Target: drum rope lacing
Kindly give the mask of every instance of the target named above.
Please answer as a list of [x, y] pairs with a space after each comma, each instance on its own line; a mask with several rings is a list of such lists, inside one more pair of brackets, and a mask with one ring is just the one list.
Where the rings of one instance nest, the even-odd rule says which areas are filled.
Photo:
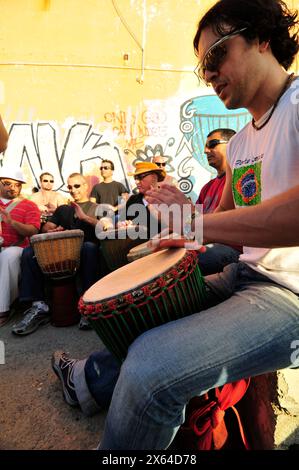
[[[85, 304], [82, 296], [79, 301], [79, 309], [81, 314], [88, 315], [90, 320], [96, 319], [99, 315], [103, 318], [108, 319], [115, 315], [121, 315], [126, 312], [118, 310], [126, 304], [125, 307], [136, 308], [136, 309], [147, 305], [149, 300], [157, 300], [166, 291], [172, 290], [179, 282], [185, 281], [188, 276], [197, 268], [197, 261], [191, 251], [182, 262], [180, 262], [170, 270], [165, 273], [159, 278], [154, 280], [148, 285], [139, 288], [135, 291], [141, 294], [135, 297], [132, 292], [129, 292], [120, 296], [119, 299], [114, 298], [103, 302], [91, 303]], [[200, 286], [200, 288], [196, 295], [204, 296], [204, 289], [201, 275], [199, 273], [195, 288]], [[159, 286], [162, 290], [155, 295], [152, 294], [158, 288]], [[180, 276], [181, 270], [186, 275]], [[143, 300], [138, 303], [138, 298]], [[171, 284], [168, 281], [173, 280]], [[105, 311], [110, 312], [105, 314]]]

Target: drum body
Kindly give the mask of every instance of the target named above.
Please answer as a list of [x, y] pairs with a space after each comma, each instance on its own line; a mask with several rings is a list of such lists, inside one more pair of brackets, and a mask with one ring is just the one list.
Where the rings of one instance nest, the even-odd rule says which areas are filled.
[[104, 257], [106, 264], [110, 272], [120, 268], [128, 263], [127, 255], [132, 248], [143, 243], [147, 234], [143, 229], [139, 233], [144, 238], [135, 237], [136, 233], [135, 226], [128, 226], [127, 228], [123, 228], [116, 230], [109, 230], [102, 233], [101, 239], [101, 245], [102, 253]]
[[78, 270], [80, 263], [80, 252], [84, 237], [84, 232], [81, 230], [67, 230], [59, 232], [53, 232], [35, 235], [29, 238], [39, 265], [43, 273], [50, 276], [52, 278], [59, 278], [73, 275]]
[[80, 253], [85, 233], [81, 230], [66, 230], [67, 231], [40, 234], [32, 236], [30, 240], [38, 263], [43, 273], [49, 277], [51, 281], [51, 321], [54, 326], [69, 326], [78, 323], [80, 317], [77, 306], [78, 297], [75, 280], [75, 276], [80, 264]]
[[[80, 313], [87, 316], [91, 324], [103, 342], [119, 361], [124, 361], [128, 348], [135, 338], [145, 331], [162, 324], [191, 314], [201, 310], [205, 296], [205, 290], [203, 280], [197, 262], [197, 253], [183, 249], [172, 249], [162, 251], [149, 255], [123, 267], [103, 278], [86, 291], [79, 303]], [[110, 291], [110, 296], [101, 299], [101, 293]]]

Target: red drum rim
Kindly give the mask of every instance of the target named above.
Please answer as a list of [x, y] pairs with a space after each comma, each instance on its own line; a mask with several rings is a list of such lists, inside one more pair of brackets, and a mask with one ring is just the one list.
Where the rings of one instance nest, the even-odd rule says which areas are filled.
[[[155, 299], [162, 295], [165, 288], [170, 289], [178, 282], [183, 281], [198, 267], [196, 251], [187, 251], [181, 260], [164, 273], [155, 277], [146, 284], [141, 284], [125, 292], [119, 293], [121, 295], [105, 298], [98, 302], [89, 302], [84, 301], [84, 296], [82, 296], [79, 302], [79, 307], [80, 313], [89, 316], [90, 320], [96, 320], [100, 318], [108, 319], [115, 315], [122, 315], [125, 308], [132, 305], [139, 308], [147, 303], [148, 298]], [[135, 260], [137, 262], [142, 260]]]

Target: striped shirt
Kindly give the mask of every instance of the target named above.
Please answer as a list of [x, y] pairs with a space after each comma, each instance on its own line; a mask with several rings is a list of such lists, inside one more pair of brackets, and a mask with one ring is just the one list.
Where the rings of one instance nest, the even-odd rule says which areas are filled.
[[[17, 221], [24, 224], [32, 225], [39, 230], [40, 228], [40, 212], [36, 204], [26, 199], [22, 199], [11, 211], [10, 214], [13, 220]], [[21, 247], [25, 247], [29, 245], [29, 241], [28, 236], [24, 239], [11, 225], [6, 223], [2, 220], [1, 225], [2, 229], [2, 233], [1, 235], [4, 239], [3, 247], [7, 247], [9, 246], [16, 245]], [[0, 207], [5, 210], [13, 203], [13, 200], [9, 201], [9, 203], [5, 204], [0, 199]], [[23, 242], [19, 243], [20, 239]]]

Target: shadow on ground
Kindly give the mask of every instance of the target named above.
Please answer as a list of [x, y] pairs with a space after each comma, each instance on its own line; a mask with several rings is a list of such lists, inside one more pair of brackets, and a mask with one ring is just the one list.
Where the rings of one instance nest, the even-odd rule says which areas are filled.
[[94, 331], [80, 331], [77, 326], [59, 328], [48, 325], [42, 327], [31, 335], [20, 337], [11, 334], [11, 327], [19, 316], [12, 318], [9, 323], [0, 329], [0, 341], [4, 342], [5, 356], [5, 364], [0, 364], [0, 450], [88, 450], [96, 448], [101, 438], [105, 419], [106, 411], [88, 418], [83, 415], [79, 408], [71, 408], [63, 399], [60, 384], [51, 367], [51, 355], [54, 350], [61, 349], [69, 352], [73, 357], [82, 359], [93, 351], [104, 347]]

